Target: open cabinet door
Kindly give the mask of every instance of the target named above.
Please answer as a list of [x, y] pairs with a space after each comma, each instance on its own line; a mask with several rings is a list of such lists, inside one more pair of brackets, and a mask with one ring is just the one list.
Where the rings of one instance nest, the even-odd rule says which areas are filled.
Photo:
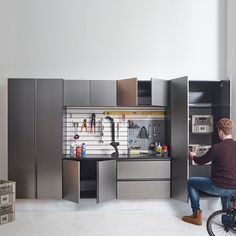
[[151, 105], [154, 106], [167, 106], [168, 104], [168, 80], [157, 79], [151, 78], [151, 92], [152, 90], [151, 94], [152, 100]]
[[76, 203], [79, 203], [80, 199], [80, 163], [79, 161], [67, 160], [63, 160], [63, 198], [67, 200], [69, 200]]
[[138, 86], [137, 78], [132, 78], [130, 79], [118, 80], [117, 83], [117, 96], [118, 100], [117, 102], [117, 106], [129, 107], [130, 106], [137, 106], [138, 104], [138, 96], [137, 92]]
[[116, 197], [116, 160], [105, 160], [103, 161], [98, 161], [97, 164], [97, 201], [98, 203], [106, 201], [115, 199]]
[[187, 202], [188, 195], [187, 190], [187, 182], [189, 175], [189, 161], [188, 157], [189, 135], [189, 110], [188, 105], [189, 83], [187, 77], [182, 77], [170, 81], [171, 113], [171, 150], [172, 164], [171, 169], [172, 173], [172, 198], [185, 202]]

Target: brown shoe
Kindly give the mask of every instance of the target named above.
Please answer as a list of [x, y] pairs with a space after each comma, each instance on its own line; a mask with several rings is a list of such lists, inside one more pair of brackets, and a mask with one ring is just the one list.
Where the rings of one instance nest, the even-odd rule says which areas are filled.
[[184, 221], [188, 223], [189, 223], [197, 225], [202, 225], [202, 211], [200, 210], [196, 210], [198, 211], [189, 216], [185, 216], [181, 219]]

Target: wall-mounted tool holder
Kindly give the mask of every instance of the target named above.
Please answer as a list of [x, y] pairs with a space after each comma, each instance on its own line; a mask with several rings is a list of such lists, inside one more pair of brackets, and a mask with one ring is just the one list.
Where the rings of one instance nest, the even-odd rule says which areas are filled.
[[191, 117], [192, 129], [192, 133], [212, 133], [213, 131], [213, 116], [211, 115], [192, 115]]
[[[128, 153], [128, 148], [135, 146], [147, 150], [150, 146], [156, 142], [165, 143], [165, 131], [164, 127], [165, 121], [165, 112], [163, 109], [155, 110], [148, 109], [140, 110], [136, 109], [124, 110], [120, 111], [116, 109], [105, 111], [99, 108], [88, 108], [90, 109], [75, 107], [66, 107], [63, 120], [64, 126], [64, 144], [63, 155], [70, 155], [70, 146], [78, 125], [79, 129], [78, 132], [80, 137], [79, 144], [86, 143], [86, 155], [110, 155], [114, 152], [114, 148], [110, 145], [112, 141], [111, 131], [112, 132], [111, 122], [104, 117], [111, 116], [114, 120], [114, 127], [115, 131], [114, 134], [116, 142], [119, 142], [118, 150], [120, 155], [124, 155]], [[145, 136], [143, 138], [139, 138], [138, 136], [142, 127], [146, 128]], [[95, 121], [95, 128], [91, 133], [91, 124], [92, 120]], [[86, 129], [84, 126], [86, 122]], [[84, 127], [82, 130], [81, 127]]]
[[149, 150], [149, 152], [153, 152], [150, 149], [156, 142], [165, 143], [165, 121], [160, 119], [160, 120], [156, 118], [152, 119], [137, 119], [133, 120], [127, 122], [130, 124], [132, 124], [132, 126], [128, 126], [128, 148], [132, 150], [141, 150], [145, 152]]

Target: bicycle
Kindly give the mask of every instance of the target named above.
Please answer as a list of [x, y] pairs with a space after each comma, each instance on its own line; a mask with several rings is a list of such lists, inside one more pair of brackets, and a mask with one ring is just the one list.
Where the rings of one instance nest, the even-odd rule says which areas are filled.
[[231, 200], [232, 203], [233, 201], [233, 206], [228, 209], [224, 210], [218, 210], [211, 214], [207, 220], [207, 225], [206, 223], [208, 234], [211, 236], [219, 236], [224, 235], [231, 236], [236, 236], [236, 196], [233, 196]]

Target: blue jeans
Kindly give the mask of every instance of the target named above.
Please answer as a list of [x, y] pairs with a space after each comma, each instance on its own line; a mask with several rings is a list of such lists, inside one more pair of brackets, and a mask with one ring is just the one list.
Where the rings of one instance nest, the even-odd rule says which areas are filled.
[[223, 209], [227, 209], [232, 196], [236, 194], [236, 189], [233, 190], [229, 189], [224, 189], [217, 186], [216, 186], [210, 178], [202, 177], [190, 177], [188, 181], [188, 193], [191, 203], [191, 207], [194, 213], [195, 212], [199, 209], [200, 209], [199, 198], [199, 191], [207, 193], [212, 195], [219, 196], [221, 197], [222, 207]]

